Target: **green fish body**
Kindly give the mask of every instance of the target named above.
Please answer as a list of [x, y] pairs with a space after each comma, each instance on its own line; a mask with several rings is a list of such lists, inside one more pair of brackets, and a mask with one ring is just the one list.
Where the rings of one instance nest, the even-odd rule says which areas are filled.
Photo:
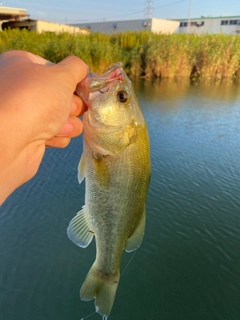
[[68, 236], [73, 242], [81, 247], [87, 247], [94, 235], [96, 240], [96, 259], [87, 276], [80, 291], [81, 300], [90, 300], [95, 298], [96, 311], [102, 315], [106, 320], [112, 309], [120, 276], [120, 266], [123, 250], [130, 252], [136, 250], [140, 245], [144, 235], [146, 216], [146, 200], [150, 177], [150, 151], [147, 127], [139, 106], [130, 81], [122, 69], [121, 64], [117, 63], [108, 69], [103, 75], [85, 79], [78, 87], [77, 92], [85, 102], [88, 108], [83, 117], [84, 131], [84, 148], [82, 157], [79, 164], [79, 181], [86, 180], [85, 206], [72, 220], [68, 228]]

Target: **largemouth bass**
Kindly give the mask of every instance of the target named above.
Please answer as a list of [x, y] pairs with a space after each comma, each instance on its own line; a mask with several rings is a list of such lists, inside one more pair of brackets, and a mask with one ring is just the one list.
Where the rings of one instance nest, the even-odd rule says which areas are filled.
[[67, 230], [69, 238], [77, 245], [84, 248], [89, 245], [94, 235], [96, 242], [96, 258], [80, 290], [81, 299], [86, 301], [95, 298], [95, 311], [102, 315], [102, 319], [107, 319], [112, 309], [120, 276], [120, 266], [123, 250], [130, 252], [136, 250], [141, 244], [145, 230], [146, 212], [145, 206], [150, 177], [150, 153], [147, 127], [132, 86], [131, 82], [122, 68], [120, 63], [115, 63], [106, 72], [99, 76], [88, 77], [79, 84], [76, 90], [87, 106], [87, 111], [83, 114], [84, 142], [83, 153], [79, 164], [78, 173], [79, 182], [86, 178], [85, 206], [71, 221]]

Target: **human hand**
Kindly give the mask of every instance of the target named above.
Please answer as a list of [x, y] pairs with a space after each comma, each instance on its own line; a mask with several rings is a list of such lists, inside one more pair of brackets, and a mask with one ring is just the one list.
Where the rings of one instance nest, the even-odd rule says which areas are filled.
[[79, 135], [82, 131], [82, 122], [77, 116], [82, 114], [85, 110], [85, 106], [80, 98], [74, 94], [77, 85], [82, 79], [86, 77], [88, 72], [86, 64], [78, 58], [73, 56], [67, 58], [57, 64], [53, 64], [40, 57], [24, 51], [9, 51], [0, 55], [0, 171], [0, 204], [12, 191], [35, 175], [38, 169], [45, 151], [46, 146], [57, 147], [63, 147], [67, 146], [71, 138]]

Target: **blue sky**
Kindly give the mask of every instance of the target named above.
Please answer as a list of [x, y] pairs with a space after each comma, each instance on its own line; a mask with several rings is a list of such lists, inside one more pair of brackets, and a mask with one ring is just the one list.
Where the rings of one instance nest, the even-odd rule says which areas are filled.
[[[143, 19], [147, 17], [147, 0], [120, 0], [116, 1], [104, 0], [25, 0], [18, 1], [16, 0], [0, 0], [0, 2], [3, 6], [12, 7], [25, 8], [30, 15], [30, 18], [39, 19], [63, 23], [81, 23], [99, 21], [113, 21], [122, 20]], [[191, 17], [200, 17], [203, 15], [213, 16], [226, 15], [240, 15], [240, 0], [192, 0]], [[187, 18], [191, 0], [155, 0], [150, 2], [152, 3], [152, 17], [161, 18]]]

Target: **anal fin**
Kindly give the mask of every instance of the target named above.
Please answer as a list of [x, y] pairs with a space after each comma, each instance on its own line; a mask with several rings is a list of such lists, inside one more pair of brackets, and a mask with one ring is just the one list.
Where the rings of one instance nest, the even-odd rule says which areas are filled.
[[77, 245], [83, 248], [87, 247], [91, 242], [94, 235], [94, 233], [91, 229], [85, 213], [85, 206], [83, 206], [82, 210], [78, 212], [76, 216], [71, 220], [69, 225], [67, 229], [67, 234], [71, 241], [72, 241]]
[[127, 252], [131, 252], [139, 248], [142, 242], [145, 230], [146, 220], [146, 209], [145, 207], [141, 219], [135, 231], [132, 235], [127, 241], [125, 248], [126, 253]]

